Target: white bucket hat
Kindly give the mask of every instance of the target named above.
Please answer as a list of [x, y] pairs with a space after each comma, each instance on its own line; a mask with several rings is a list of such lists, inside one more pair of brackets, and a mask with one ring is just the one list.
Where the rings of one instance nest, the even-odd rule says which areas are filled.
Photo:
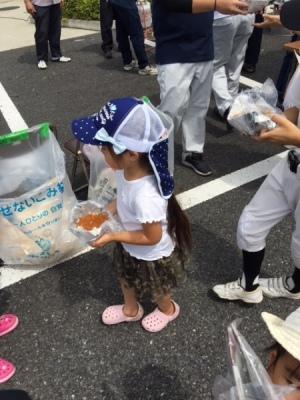
[[263, 312], [261, 315], [268, 328], [271, 335], [282, 347], [296, 359], [300, 361], [300, 306], [285, 319], [287, 320], [283, 320], [276, 316], [267, 312]]

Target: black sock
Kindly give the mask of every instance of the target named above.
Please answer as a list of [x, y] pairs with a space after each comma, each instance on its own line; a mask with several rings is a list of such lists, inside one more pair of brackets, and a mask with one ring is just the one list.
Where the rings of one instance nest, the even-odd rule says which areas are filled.
[[299, 293], [300, 291], [300, 269], [296, 267], [295, 268], [292, 276], [288, 277], [285, 282], [286, 289], [288, 290], [292, 293]]
[[260, 251], [256, 252], [249, 252], [243, 249], [243, 272], [244, 272], [242, 280], [241, 285], [247, 291], [251, 291], [256, 289], [259, 285], [255, 281], [258, 277], [261, 269], [261, 265], [264, 258], [265, 248]]

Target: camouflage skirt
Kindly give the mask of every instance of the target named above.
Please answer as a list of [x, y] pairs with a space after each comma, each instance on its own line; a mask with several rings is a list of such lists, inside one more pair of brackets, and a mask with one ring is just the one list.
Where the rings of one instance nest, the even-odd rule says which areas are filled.
[[128, 288], [134, 288], [137, 296], [140, 299], [146, 296], [150, 297], [153, 302], [155, 302], [161, 297], [170, 293], [172, 288], [177, 287], [179, 283], [185, 279], [185, 261], [180, 255], [179, 251], [175, 248], [171, 255], [154, 261], [149, 261], [141, 260], [131, 256], [123, 247], [121, 244], [117, 244], [114, 250], [113, 260], [117, 271], [118, 278], [123, 281]]

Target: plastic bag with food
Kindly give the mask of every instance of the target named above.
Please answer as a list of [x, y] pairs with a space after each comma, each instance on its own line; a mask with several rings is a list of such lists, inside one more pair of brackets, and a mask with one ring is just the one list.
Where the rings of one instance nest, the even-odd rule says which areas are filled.
[[268, 78], [260, 88], [254, 88], [245, 90], [241, 92], [235, 97], [228, 116], [228, 122], [240, 132], [251, 136], [259, 134], [263, 130], [273, 130], [277, 125], [271, 120], [270, 115], [281, 112], [276, 107], [278, 96], [276, 88], [272, 80]]
[[111, 232], [122, 231], [121, 225], [115, 217], [110, 213], [104, 209], [102, 204], [97, 203], [93, 201], [87, 200], [89, 201], [78, 202], [72, 210], [70, 216], [70, 228], [74, 235], [75, 235], [82, 241], [86, 243], [90, 243], [100, 237], [106, 233]]

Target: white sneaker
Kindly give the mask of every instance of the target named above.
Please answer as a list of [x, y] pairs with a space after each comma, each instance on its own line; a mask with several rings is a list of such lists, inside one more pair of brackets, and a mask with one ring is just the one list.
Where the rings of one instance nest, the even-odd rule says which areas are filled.
[[44, 60], [40, 60], [39, 62], [38, 60], [38, 69], [44, 70], [47, 69], [47, 65], [45, 61]]
[[241, 287], [240, 282], [240, 278], [236, 281], [230, 282], [226, 284], [217, 285], [213, 287], [214, 294], [215, 292], [220, 298], [230, 300], [241, 300], [247, 303], [260, 303], [263, 299], [262, 289], [259, 287], [252, 291], [247, 291]]
[[144, 76], [148, 75], [149, 76], [154, 76], [158, 74], [158, 71], [156, 67], [155, 66], [151, 66], [149, 65], [145, 67], [146, 68], [140, 69], [138, 70], [138, 74]]
[[136, 68], [137, 68], [137, 64], [138, 65], [136, 60], [131, 60], [133, 61], [129, 64], [125, 64], [123, 67], [124, 70], [127, 71], [131, 71]]
[[69, 57], [62, 56], [60, 57], [53, 57], [52, 56], [51, 61], [55, 62], [59, 62], [66, 63], [71, 61], [71, 58]]
[[259, 279], [259, 283], [263, 292], [263, 294], [270, 298], [284, 298], [300, 300], [300, 292], [296, 293], [292, 293], [287, 289], [286, 288], [284, 284], [286, 277], [281, 277], [277, 278], [261, 278]]

